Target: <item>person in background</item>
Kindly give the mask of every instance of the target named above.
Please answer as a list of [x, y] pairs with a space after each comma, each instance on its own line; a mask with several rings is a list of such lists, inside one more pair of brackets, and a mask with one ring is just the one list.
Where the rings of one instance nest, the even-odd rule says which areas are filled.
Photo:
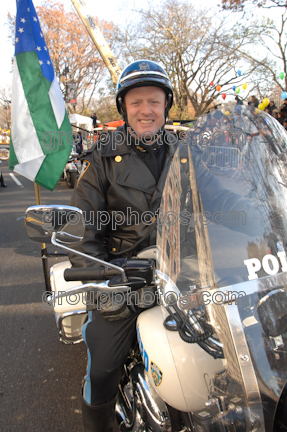
[[78, 133], [75, 141], [76, 145], [76, 151], [80, 156], [83, 151], [82, 134], [82, 133], [80, 130]]
[[252, 94], [251, 99], [250, 106], [252, 106], [256, 108], [258, 107], [259, 103], [258, 99], [253, 95]]
[[271, 112], [272, 117], [274, 117], [277, 121], [278, 119], [278, 109], [276, 109], [272, 110], [272, 114]]
[[280, 112], [282, 113], [284, 119], [287, 118], [287, 100], [284, 100], [280, 108]]
[[274, 101], [272, 100], [266, 108], [267, 108], [269, 109], [271, 114], [272, 114], [273, 110], [277, 110], [277, 107]]
[[237, 105], [243, 105], [243, 101], [242, 100], [239, 96], [235, 96], [236, 104]]
[[277, 115], [277, 119], [282, 126], [284, 121], [284, 116], [282, 112], [281, 114], [280, 110]]
[[96, 128], [97, 126], [97, 116], [95, 112], [94, 112], [92, 116], [91, 117], [93, 121], [93, 128]]

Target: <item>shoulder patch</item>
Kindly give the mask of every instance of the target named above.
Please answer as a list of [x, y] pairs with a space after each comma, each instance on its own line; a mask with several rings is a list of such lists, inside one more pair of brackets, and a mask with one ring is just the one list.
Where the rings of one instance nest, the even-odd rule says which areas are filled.
[[90, 162], [89, 162], [85, 160], [84, 160], [82, 164], [81, 172], [78, 180], [77, 185], [78, 186], [80, 180], [88, 169], [90, 165]]

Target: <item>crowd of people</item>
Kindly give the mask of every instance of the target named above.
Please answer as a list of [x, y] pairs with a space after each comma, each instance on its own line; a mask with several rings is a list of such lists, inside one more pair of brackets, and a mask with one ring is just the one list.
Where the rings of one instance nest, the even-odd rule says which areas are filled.
[[[287, 130], [287, 100], [284, 100], [280, 108], [278, 109], [274, 101], [275, 100], [271, 100], [267, 106], [265, 107], [264, 111], [269, 114], [277, 120]], [[253, 95], [248, 103], [248, 105], [253, 106], [256, 108], [258, 107], [259, 103], [258, 99]]]

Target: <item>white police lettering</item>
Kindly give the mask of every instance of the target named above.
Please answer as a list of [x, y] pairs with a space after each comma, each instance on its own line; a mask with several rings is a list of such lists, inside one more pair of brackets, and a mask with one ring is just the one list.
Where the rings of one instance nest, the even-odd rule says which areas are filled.
[[139, 326], [138, 324], [136, 331], [137, 331], [137, 335], [140, 351], [146, 371], [148, 372], [149, 368], [149, 359], [148, 355], [143, 346], [143, 342], [142, 344], [139, 328]]
[[277, 253], [279, 260], [274, 255], [268, 254], [264, 256], [261, 263], [259, 259], [255, 258], [244, 260], [244, 264], [246, 265], [248, 273], [248, 279], [253, 280], [258, 278], [258, 272], [262, 267], [266, 274], [270, 275], [274, 275], [278, 273], [280, 269], [280, 264], [283, 272], [287, 271], [287, 260], [285, 251], [281, 251]]

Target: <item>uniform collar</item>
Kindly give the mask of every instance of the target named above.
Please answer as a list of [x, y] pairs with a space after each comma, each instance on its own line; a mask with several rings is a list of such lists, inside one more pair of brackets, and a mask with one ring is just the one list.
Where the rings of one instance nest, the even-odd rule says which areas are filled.
[[[100, 137], [99, 141], [101, 152], [102, 157], [114, 157], [118, 155], [122, 155], [132, 153], [133, 151], [131, 143], [128, 144], [127, 140], [127, 136], [125, 126], [121, 126], [114, 132], [108, 132], [109, 139], [109, 143], [101, 143], [101, 139]], [[178, 147], [178, 141], [174, 144], [169, 144], [165, 145], [167, 154], [173, 157], [175, 152]], [[170, 137], [173, 135], [166, 131], [163, 132]], [[105, 134], [105, 139], [107, 136]], [[102, 141], [104, 141], [103, 137]], [[172, 142], [171, 138], [170, 140]]]

